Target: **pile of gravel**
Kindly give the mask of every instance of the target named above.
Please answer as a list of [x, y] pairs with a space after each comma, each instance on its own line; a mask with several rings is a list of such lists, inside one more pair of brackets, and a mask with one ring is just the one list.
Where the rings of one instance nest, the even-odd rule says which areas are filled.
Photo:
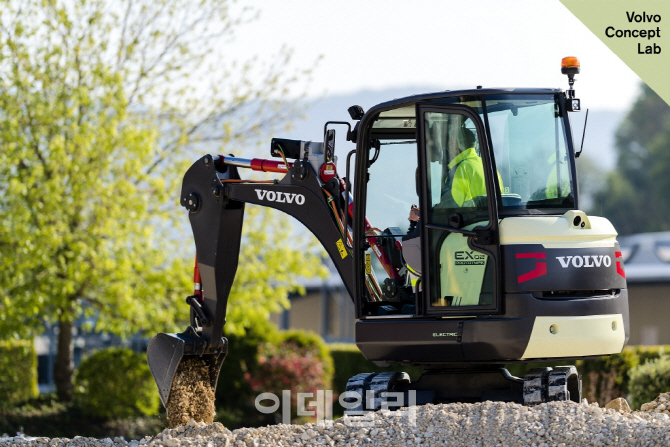
[[538, 447], [655, 445], [670, 445], [670, 417], [666, 414], [647, 411], [628, 412], [624, 409], [603, 409], [594, 404], [566, 402], [556, 402], [527, 407], [511, 403], [486, 402], [473, 404], [426, 405], [393, 411], [382, 410], [359, 417], [344, 417], [335, 421], [326, 421], [320, 424], [290, 425], [278, 425], [259, 428], [245, 428], [231, 432], [218, 423], [208, 424], [190, 421], [186, 426], [165, 430], [156, 436], [128, 443], [120, 439], [99, 440], [90, 438], [56, 439], [40, 438], [28, 441], [15, 438], [0, 440], [0, 446], [15, 445], [42, 447], [90, 446], [94, 447], [135, 446], [158, 447], [198, 446], [207, 447], [229, 446], [236, 447], [322, 445], [401, 446], [412, 445], [439, 446], [504, 446], [533, 445]]
[[670, 416], [670, 393], [662, 393], [653, 401], [641, 405], [641, 411], [646, 412], [650, 412], [660, 414], [664, 414]]

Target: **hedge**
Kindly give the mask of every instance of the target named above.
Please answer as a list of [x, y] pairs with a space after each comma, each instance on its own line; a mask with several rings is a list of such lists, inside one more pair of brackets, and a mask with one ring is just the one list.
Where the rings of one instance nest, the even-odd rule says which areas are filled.
[[293, 344], [301, 348], [311, 349], [322, 363], [323, 373], [323, 381], [328, 390], [332, 388], [332, 384], [334, 369], [334, 363], [328, 346], [320, 336], [314, 333], [300, 330], [287, 330], [279, 333], [280, 343]]
[[670, 392], [670, 358], [666, 356], [638, 365], [629, 372], [630, 378], [629, 390], [630, 394], [630, 404], [632, 409], [638, 409], [644, 403], [653, 401], [662, 393]]
[[76, 372], [74, 383], [74, 396], [76, 404], [87, 414], [106, 419], [153, 415], [158, 413], [160, 402], [158, 392], [144, 354], [137, 353], [126, 347], [116, 347], [98, 350], [82, 361]]
[[32, 341], [22, 340], [10, 340], [6, 341], [0, 341], [0, 407], [6, 408], [23, 401], [36, 397], [38, 393], [37, 378], [37, 358], [33, 343]]
[[[66, 403], [58, 401], [56, 394], [42, 394], [37, 397], [8, 409], [0, 411], [0, 445], [23, 445], [16, 442], [3, 443], [1, 436], [4, 432], [11, 436], [19, 432], [35, 436], [51, 438], [72, 438], [80, 436], [103, 439], [107, 438], [124, 437], [127, 442], [133, 439], [139, 440], [145, 436], [153, 436], [166, 428], [166, 420], [165, 415], [158, 415], [119, 419], [109, 419], [105, 420], [86, 413], [71, 402]], [[43, 447], [49, 447], [49, 444], [36, 444], [32, 445]], [[69, 443], [65, 442], [58, 445], [64, 447]], [[104, 447], [114, 447], [110, 443]]]

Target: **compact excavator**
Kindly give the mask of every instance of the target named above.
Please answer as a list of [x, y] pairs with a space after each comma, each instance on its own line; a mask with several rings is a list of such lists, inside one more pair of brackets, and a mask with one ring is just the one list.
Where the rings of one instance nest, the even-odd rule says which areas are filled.
[[[573, 85], [580, 66], [576, 57], [562, 60], [562, 73], [568, 75], [569, 89], [541, 88], [476, 88], [411, 96], [382, 103], [365, 111], [358, 105], [348, 109], [354, 125], [347, 121], [325, 123], [323, 142], [272, 139], [270, 159], [245, 159], [230, 155], [205, 155], [185, 172], [180, 203], [187, 209], [196, 245], [195, 292], [186, 299], [190, 307], [190, 325], [183, 333], [155, 335], [148, 346], [147, 357], [163, 403], [167, 406], [177, 366], [187, 356], [198, 356], [207, 363], [213, 389], [229, 345], [223, 334], [228, 296], [236, 273], [246, 203], [271, 207], [291, 215], [314, 234], [328, 253], [355, 305], [355, 342], [365, 357], [381, 367], [393, 364], [424, 366], [424, 375], [412, 382], [407, 374], [396, 372], [360, 373], [349, 380], [346, 391], [364, 396], [356, 408], [363, 411], [379, 409], [387, 392], [415, 392], [415, 403], [507, 401], [531, 405], [552, 401], [581, 401], [581, 378], [574, 366], [530, 369], [523, 378], [510, 375], [504, 365], [521, 362], [556, 362], [619, 353], [629, 337], [628, 297], [623, 261], [615, 230], [606, 218], [590, 216], [580, 210], [574, 145], [569, 116], [581, 109]], [[346, 139], [356, 145], [346, 156], [345, 177], [337, 170], [334, 126], [346, 126]], [[280, 174], [275, 180], [243, 180], [239, 174], [242, 169]], [[408, 226], [407, 214], [414, 207], [417, 218]], [[355, 171], [351, 179], [351, 158], [355, 154]]]

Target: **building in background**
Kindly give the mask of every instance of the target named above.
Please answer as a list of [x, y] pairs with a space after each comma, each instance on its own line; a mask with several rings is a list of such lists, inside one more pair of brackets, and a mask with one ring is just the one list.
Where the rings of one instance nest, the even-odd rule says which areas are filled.
[[325, 280], [313, 279], [304, 281], [305, 295], [293, 294], [289, 296], [291, 307], [280, 313], [272, 314], [271, 321], [280, 329], [299, 329], [311, 331], [321, 336], [328, 343], [341, 342], [354, 343], [354, 308], [352, 300], [331, 261], [327, 259], [326, 264], [329, 268], [331, 274]]
[[630, 314], [630, 332], [629, 345], [649, 345], [670, 344], [670, 231], [659, 233], [644, 233], [619, 237], [628, 286]]

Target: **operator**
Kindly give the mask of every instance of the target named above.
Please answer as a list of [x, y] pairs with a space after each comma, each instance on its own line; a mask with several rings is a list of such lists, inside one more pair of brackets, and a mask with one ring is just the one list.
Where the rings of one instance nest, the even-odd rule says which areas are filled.
[[[443, 200], [453, 201], [459, 207], [463, 207], [466, 202], [470, 201], [479, 196], [484, 196], [487, 194], [483, 164], [481, 157], [477, 154], [475, 147], [476, 138], [474, 132], [468, 128], [462, 127], [460, 136], [448, 146], [450, 162], [448, 165], [449, 173], [442, 191], [442, 196]], [[498, 171], [498, 179], [501, 191], [503, 189], [503, 181]]]
[[[476, 136], [469, 128], [462, 128], [460, 137], [453, 140], [448, 148], [451, 161], [448, 165], [450, 170], [442, 190], [442, 199], [452, 203], [453, 207], [461, 207], [467, 202], [478, 196], [487, 195], [482, 158], [477, 153], [475, 147]], [[418, 222], [420, 213], [419, 207], [412, 206], [408, 220]], [[499, 172], [497, 172], [498, 180], [501, 191], [504, 190], [502, 179]]]
[[[459, 136], [451, 142], [448, 148], [451, 161], [448, 165], [450, 170], [442, 191], [442, 200], [450, 204], [450, 207], [461, 207], [468, 202], [479, 196], [487, 195], [482, 158], [477, 153], [475, 147], [476, 138], [474, 132], [467, 128], [463, 127]], [[416, 231], [412, 233], [413, 239], [403, 238], [403, 248], [402, 252], [407, 266], [411, 274], [413, 287], [417, 279], [421, 277], [421, 261], [420, 234]], [[420, 218], [420, 209], [412, 204], [408, 220], [412, 222], [418, 222]], [[499, 172], [497, 172], [498, 180], [501, 191], [503, 190], [503, 183]]]

